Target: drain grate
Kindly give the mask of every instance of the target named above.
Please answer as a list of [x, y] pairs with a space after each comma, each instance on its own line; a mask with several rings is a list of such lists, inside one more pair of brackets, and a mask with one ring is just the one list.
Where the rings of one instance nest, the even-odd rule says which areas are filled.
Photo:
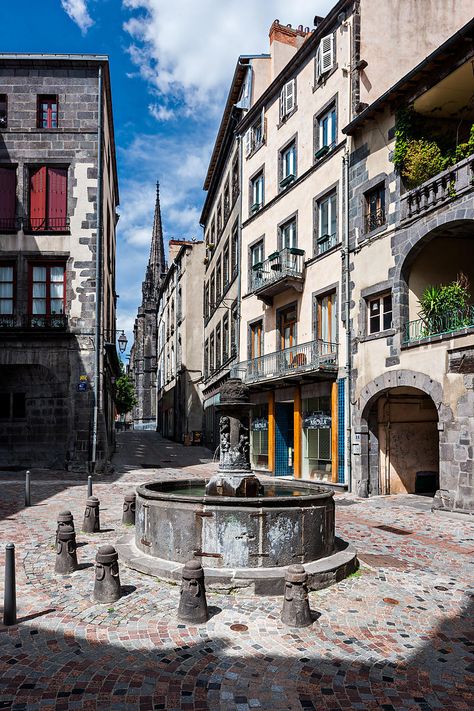
[[361, 562], [375, 568], [391, 568], [401, 570], [406, 570], [410, 563], [399, 559], [391, 555], [363, 553], [358, 553], [358, 557]]
[[377, 528], [377, 529], [392, 533], [396, 535], [410, 535], [414, 532], [404, 529], [402, 529], [395, 527], [387, 525], [380, 525], [374, 527]]

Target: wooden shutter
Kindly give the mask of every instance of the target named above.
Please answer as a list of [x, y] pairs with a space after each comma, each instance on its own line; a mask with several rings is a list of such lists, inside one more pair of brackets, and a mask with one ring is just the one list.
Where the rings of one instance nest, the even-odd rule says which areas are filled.
[[249, 128], [244, 135], [244, 148], [245, 156], [248, 157], [252, 149], [252, 130], [253, 129]]
[[0, 229], [14, 229], [15, 224], [16, 204], [16, 169], [8, 167], [0, 167]]
[[286, 84], [281, 91], [279, 99], [280, 115], [280, 120], [284, 118], [285, 114], [285, 96]]
[[37, 168], [32, 169], [30, 173], [30, 228], [33, 230], [44, 230], [46, 219], [46, 194], [47, 169], [45, 165]]
[[289, 81], [285, 86], [285, 115], [288, 115], [294, 109], [295, 103], [295, 79]]
[[333, 68], [334, 64], [334, 35], [331, 33], [321, 39], [320, 46], [320, 53], [321, 73], [329, 71]]
[[47, 207], [48, 229], [63, 231], [66, 229], [67, 213], [67, 168], [48, 167], [48, 194]]

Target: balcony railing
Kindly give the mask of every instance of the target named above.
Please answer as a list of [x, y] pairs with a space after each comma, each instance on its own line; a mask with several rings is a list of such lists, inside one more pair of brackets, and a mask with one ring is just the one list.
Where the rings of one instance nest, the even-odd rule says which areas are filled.
[[7, 330], [13, 329], [20, 330], [27, 330], [50, 331], [66, 330], [68, 323], [68, 318], [66, 314], [38, 315], [8, 315], [2, 314], [0, 317], [0, 330]]
[[365, 232], [367, 233], [372, 231], [382, 226], [386, 223], [386, 213], [384, 208], [378, 208], [367, 213], [365, 217]]
[[320, 255], [328, 251], [334, 247], [337, 243], [337, 234], [336, 233], [332, 234], [326, 234], [318, 237], [317, 242], [317, 254]]
[[338, 366], [338, 349], [337, 344], [320, 340], [316, 340], [271, 353], [234, 365], [231, 370], [231, 377], [241, 378], [245, 383], [253, 383], [298, 375], [304, 373], [319, 371], [336, 371]]
[[70, 225], [69, 217], [50, 218], [52, 217], [40, 218], [27, 217], [24, 222], [24, 229], [28, 231], [37, 232], [65, 232], [69, 231]]
[[474, 155], [471, 155], [447, 170], [441, 173], [403, 195], [400, 200], [401, 214], [401, 221], [413, 219], [424, 214], [428, 211], [452, 199], [456, 198], [473, 187], [474, 171]]
[[452, 311], [445, 314], [427, 319], [420, 319], [406, 323], [403, 336], [403, 343], [406, 345], [412, 344], [431, 337], [459, 333], [469, 329], [474, 328], [474, 306], [469, 306], [464, 309]]
[[19, 221], [16, 217], [0, 217], [0, 232], [18, 232], [20, 224]]
[[281, 290], [277, 285], [282, 282], [289, 282], [283, 287], [292, 286], [303, 282], [304, 274], [304, 269], [305, 251], [295, 248], [286, 248], [271, 255], [264, 261], [255, 265], [252, 269], [250, 276], [250, 291], [260, 293], [277, 293]]

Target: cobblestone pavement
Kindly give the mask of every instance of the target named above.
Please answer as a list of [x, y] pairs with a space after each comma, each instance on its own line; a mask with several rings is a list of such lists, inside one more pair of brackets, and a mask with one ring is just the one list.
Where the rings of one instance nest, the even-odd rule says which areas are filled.
[[[19, 473], [1, 473], [0, 530], [2, 582], [4, 545], [10, 540], [16, 544], [19, 625], [0, 628], [0, 709], [151, 709], [182, 710], [319, 709], [382, 709], [386, 711], [474, 709], [473, 581], [474, 522], [430, 513], [427, 498], [402, 496], [361, 500], [349, 494], [336, 494], [337, 534], [355, 543], [362, 564], [357, 574], [330, 588], [310, 595], [315, 622], [303, 631], [287, 628], [280, 623], [281, 598], [208, 595], [213, 616], [206, 625], [186, 626], [177, 621], [178, 588], [121, 567], [124, 597], [110, 606], [92, 602], [93, 562], [98, 546], [122, 536], [121, 511], [123, 496], [137, 484], [163, 474], [167, 476], [209, 475], [215, 469], [205, 449], [176, 446], [147, 431], [121, 433], [114, 471], [94, 482], [94, 494], [100, 498], [101, 533], [80, 534], [86, 491], [85, 476], [33, 470], [32, 508], [23, 509], [23, 479]], [[75, 517], [81, 569], [69, 577], [54, 575], [54, 538], [56, 513], [70, 507]]]

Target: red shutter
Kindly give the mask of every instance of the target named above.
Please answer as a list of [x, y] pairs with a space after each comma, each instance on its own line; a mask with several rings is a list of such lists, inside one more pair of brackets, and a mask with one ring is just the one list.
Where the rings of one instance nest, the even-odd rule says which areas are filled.
[[66, 229], [67, 215], [67, 169], [63, 168], [49, 167], [48, 172], [48, 227], [52, 230], [63, 231]]
[[46, 215], [46, 178], [47, 170], [45, 165], [31, 170], [30, 175], [30, 225], [32, 230], [44, 230], [46, 227], [45, 221]]
[[16, 201], [16, 169], [12, 168], [0, 167], [0, 230], [13, 230], [15, 227]]

